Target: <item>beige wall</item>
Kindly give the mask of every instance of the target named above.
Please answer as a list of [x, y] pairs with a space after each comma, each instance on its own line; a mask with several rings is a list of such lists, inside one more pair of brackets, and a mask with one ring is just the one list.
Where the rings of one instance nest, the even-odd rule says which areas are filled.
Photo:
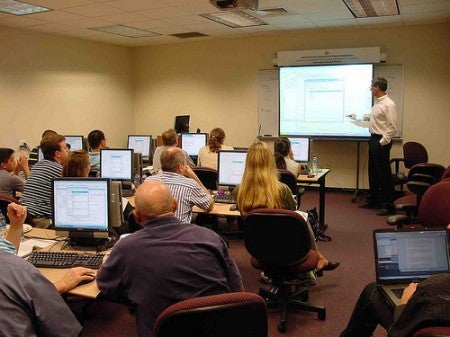
[[134, 95], [132, 50], [128, 48], [15, 30], [2, 27], [0, 31], [0, 104], [1, 119], [0, 128], [0, 145], [17, 148], [19, 139], [27, 139], [29, 146], [35, 146], [40, 141], [41, 133], [46, 129], [53, 129], [62, 134], [80, 134], [85, 135], [94, 128], [104, 129], [110, 146], [126, 146], [127, 135], [134, 130]]
[[[431, 161], [448, 165], [450, 161], [448, 128], [450, 124], [450, 80], [450, 70], [447, 58], [450, 53], [450, 24], [437, 25], [401, 27], [352, 31], [308, 32], [298, 34], [184, 43], [134, 49], [5, 28], [0, 29], [0, 110], [1, 114], [0, 133], [0, 145], [16, 148], [20, 139], [27, 139], [30, 145], [36, 145], [44, 128], [52, 128], [63, 134], [76, 133], [86, 134], [95, 127], [105, 131], [110, 146], [125, 146], [128, 133], [149, 133], [155, 136], [173, 125], [175, 114], [191, 114], [191, 130], [199, 128], [204, 132], [221, 125], [226, 131], [228, 145], [248, 146], [257, 135], [257, 69], [271, 68], [272, 53], [283, 50], [315, 49], [378, 46], [384, 46], [387, 51], [388, 64], [403, 64], [405, 73], [403, 140], [416, 140], [424, 144], [429, 151]], [[351, 142], [322, 142], [314, 141], [313, 152], [318, 154], [322, 165], [331, 167], [332, 173], [327, 180], [327, 186], [352, 188], [355, 184], [356, 144]], [[366, 144], [361, 145], [361, 187], [367, 187], [367, 165]], [[392, 156], [401, 155], [401, 144], [395, 144]]]
[[[450, 24], [400, 27], [351, 31], [346, 30], [330, 32], [308, 32], [278, 36], [221, 40], [138, 48], [135, 52], [136, 84], [136, 131], [160, 134], [163, 130], [173, 126], [174, 116], [180, 114], [191, 114], [191, 131], [199, 128], [203, 131], [208, 131], [217, 126], [223, 127], [227, 135], [227, 144], [238, 146], [248, 146], [257, 134], [257, 69], [272, 68], [271, 59], [274, 52], [285, 50], [317, 49], [380, 46], [386, 47], [388, 64], [404, 64], [404, 106], [403, 141], [415, 140], [424, 144], [429, 151], [430, 161], [450, 165], [449, 137], [450, 111], [450, 71], [448, 59], [450, 52]], [[350, 188], [355, 187], [356, 143], [346, 142], [314, 141], [313, 152], [317, 153], [322, 164], [330, 167], [332, 171], [327, 182], [329, 186]], [[360, 187], [367, 187], [367, 144], [361, 144], [361, 172]], [[401, 143], [396, 143], [391, 156], [401, 156]]]

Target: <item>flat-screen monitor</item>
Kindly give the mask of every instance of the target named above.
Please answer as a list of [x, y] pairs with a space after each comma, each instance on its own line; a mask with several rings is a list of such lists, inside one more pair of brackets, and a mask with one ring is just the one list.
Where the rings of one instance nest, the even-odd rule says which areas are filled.
[[290, 137], [288, 138], [291, 144], [291, 148], [293, 153], [294, 159], [296, 162], [305, 163], [309, 162], [310, 145], [310, 141], [308, 137]]
[[81, 150], [85, 147], [83, 145], [84, 143], [83, 136], [79, 135], [66, 135], [65, 137], [66, 145], [67, 143], [70, 147], [71, 152], [72, 151]]
[[370, 135], [367, 127], [361, 127], [354, 124], [350, 116], [355, 115], [357, 119], [362, 120], [364, 115], [371, 112], [372, 102], [372, 96], [370, 88], [373, 77], [373, 64], [348, 64], [342, 65], [289, 66], [279, 68], [279, 134], [283, 136], [310, 136], [318, 138], [368, 138]]
[[207, 144], [208, 134], [206, 133], [183, 133], [181, 136], [181, 148], [188, 153], [188, 155], [193, 157], [197, 157], [199, 152], [200, 148], [206, 145]]
[[135, 154], [136, 153], [141, 153], [144, 160], [149, 160], [147, 159], [151, 156], [152, 136], [150, 135], [129, 135], [128, 138], [128, 143], [127, 148], [129, 149], [133, 149]]
[[134, 151], [131, 149], [100, 149], [100, 176], [103, 178], [108, 178], [116, 180], [129, 181], [133, 180], [133, 155]]
[[52, 218], [54, 227], [58, 231], [68, 232], [69, 238], [78, 244], [82, 243], [84, 238], [88, 241], [95, 239], [108, 239], [110, 228], [110, 208], [109, 204], [110, 194], [110, 180], [101, 178], [55, 178], [52, 183]]
[[247, 152], [243, 151], [224, 150], [218, 152], [218, 186], [236, 186], [240, 184], [244, 173], [245, 168], [245, 164]]
[[190, 115], [180, 115], [175, 117], [175, 124], [174, 128], [177, 133], [182, 133], [189, 132]]

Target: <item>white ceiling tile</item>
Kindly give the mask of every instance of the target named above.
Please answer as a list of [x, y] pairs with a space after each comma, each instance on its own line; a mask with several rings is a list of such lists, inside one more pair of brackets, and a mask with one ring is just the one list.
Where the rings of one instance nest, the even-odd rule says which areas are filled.
[[87, 17], [94, 17], [110, 15], [118, 15], [124, 12], [116, 8], [108, 6], [101, 4], [92, 4], [90, 5], [81, 6], [66, 8], [65, 11], [72, 13], [78, 14]]

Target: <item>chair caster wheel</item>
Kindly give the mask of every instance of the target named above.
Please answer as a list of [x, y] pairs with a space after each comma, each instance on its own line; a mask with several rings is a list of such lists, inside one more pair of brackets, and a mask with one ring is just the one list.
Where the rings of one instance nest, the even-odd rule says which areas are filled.
[[286, 331], [286, 323], [284, 322], [280, 323], [279, 323], [277, 327], [278, 331], [281, 333], [287, 332]]
[[326, 312], [327, 311], [323, 310], [319, 312], [318, 315], [319, 320], [325, 320], [326, 318]]

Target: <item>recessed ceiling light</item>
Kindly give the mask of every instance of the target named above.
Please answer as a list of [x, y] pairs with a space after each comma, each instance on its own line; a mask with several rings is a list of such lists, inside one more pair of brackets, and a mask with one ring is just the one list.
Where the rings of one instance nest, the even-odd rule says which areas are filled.
[[9, 13], [9, 14], [18, 15], [23, 15], [52, 11], [52, 9], [47, 8], [30, 4], [17, 1], [13, 0], [0, 0], [0, 12]]
[[127, 26], [118, 24], [116, 25], [106, 26], [89, 28], [89, 29], [108, 33], [124, 36], [133, 38], [146, 37], [161, 35], [156, 33]]
[[234, 28], [246, 27], [266, 25], [268, 24], [262, 20], [247, 13], [242, 11], [230, 11], [228, 12], [224, 12], [209, 14], [202, 14], [201, 16], [211, 20], [228, 26]]
[[399, 10], [397, 0], [343, 0], [344, 4], [349, 8], [355, 18], [376, 17], [382, 16], [399, 15]]

